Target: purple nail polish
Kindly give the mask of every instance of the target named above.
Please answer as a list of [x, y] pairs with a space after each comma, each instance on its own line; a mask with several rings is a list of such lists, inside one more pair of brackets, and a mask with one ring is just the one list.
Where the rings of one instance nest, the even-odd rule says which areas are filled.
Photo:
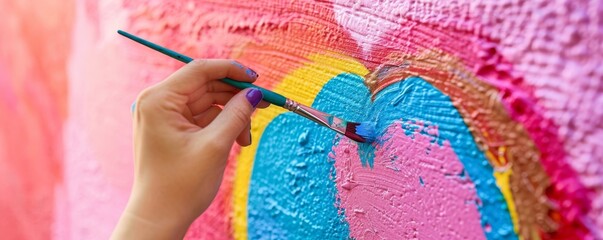
[[258, 76], [258, 74], [253, 70], [249, 68], [246, 69], [246, 74], [253, 79], [256, 79]]
[[244, 69], [245, 67], [243, 65], [236, 61], [232, 61], [232, 64], [241, 69]]
[[253, 79], [257, 79], [258, 77], [258, 75], [254, 70], [244, 66], [240, 63], [238, 61], [234, 61], [233, 59], [232, 64], [234, 65], [238, 68], [243, 69], [245, 69], [245, 73], [251, 78]]
[[246, 97], [250, 104], [255, 108], [259, 103], [262, 100], [263, 96], [262, 92], [258, 89], [256, 88], [252, 88], [246, 93]]

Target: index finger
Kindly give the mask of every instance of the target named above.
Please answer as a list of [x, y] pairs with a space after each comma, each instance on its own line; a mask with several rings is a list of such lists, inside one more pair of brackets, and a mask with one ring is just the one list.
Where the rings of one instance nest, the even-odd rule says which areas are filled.
[[248, 82], [254, 82], [258, 76], [256, 72], [249, 68], [233, 60], [221, 59], [202, 59], [192, 61], [171, 75], [160, 84], [168, 90], [184, 95], [188, 95], [191, 94], [202, 87], [209, 82], [225, 78], [230, 78], [234, 80]]

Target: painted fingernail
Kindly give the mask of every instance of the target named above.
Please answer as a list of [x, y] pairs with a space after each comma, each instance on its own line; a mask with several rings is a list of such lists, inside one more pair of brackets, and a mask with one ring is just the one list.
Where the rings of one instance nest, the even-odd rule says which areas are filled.
[[136, 101], [134, 101], [131, 106], [131, 112], [134, 113], [136, 106]]
[[246, 70], [246, 74], [253, 79], [257, 79], [258, 78], [258, 74], [253, 70], [251, 68], [247, 68]]
[[245, 69], [246, 74], [251, 78], [253, 79], [257, 79], [259, 75], [252, 69], [246, 67], [237, 61], [233, 60], [232, 63], [234, 65], [240, 69]]
[[262, 92], [258, 89], [256, 88], [252, 88], [246, 93], [246, 97], [250, 104], [255, 108], [259, 103], [262, 100], [263, 96]]
[[232, 62], [233, 64], [234, 65], [239, 68], [242, 69], [246, 68], [241, 64], [238, 62], [233, 60]]

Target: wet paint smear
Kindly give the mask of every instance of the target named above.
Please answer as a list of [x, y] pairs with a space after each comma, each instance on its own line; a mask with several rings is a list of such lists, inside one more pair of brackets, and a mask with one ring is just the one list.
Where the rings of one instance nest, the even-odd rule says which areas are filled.
[[[337, 151], [330, 152], [341, 144], [354, 144], [354, 148], [341, 149], [345, 153], [358, 156], [363, 168], [372, 169], [375, 165], [375, 159], [382, 160], [375, 153], [379, 147], [388, 142], [387, 129], [397, 124], [407, 137], [430, 136], [428, 143], [440, 146], [447, 144], [463, 167], [452, 175], [460, 180], [472, 180], [478, 200], [466, 203], [478, 208], [481, 227], [491, 226], [490, 231], [483, 231], [487, 239], [517, 239], [505, 201], [492, 176], [493, 171], [482, 152], [480, 152], [463, 120], [451, 103], [449, 98], [419, 77], [412, 77], [389, 86], [378, 94], [373, 104], [370, 100], [370, 94], [358, 76], [343, 73], [327, 83], [315, 99], [313, 107], [351, 121], [371, 121], [376, 123], [376, 134], [383, 136], [372, 144], [358, 144], [338, 137], [331, 131], [290, 113], [283, 114], [273, 120], [266, 129], [260, 141], [253, 169], [249, 196], [248, 233], [251, 239], [263, 236], [300, 237], [297, 239], [352, 236], [349, 234], [370, 229], [367, 225], [349, 225], [345, 216], [358, 209], [341, 208], [341, 195], [335, 183], [341, 179], [334, 165]], [[350, 182], [341, 188], [353, 191], [356, 186], [354, 182]], [[433, 134], [430, 125], [438, 126], [438, 134]], [[371, 228], [392, 228], [393, 226], [382, 225]], [[405, 155], [392, 156], [392, 161]], [[399, 214], [393, 214], [391, 218], [401, 218]], [[373, 187], [378, 188], [380, 184], [376, 183]], [[402, 206], [400, 213], [406, 211]], [[397, 182], [401, 186], [407, 183]], [[430, 182], [424, 182], [429, 187]]]
[[[272, 120], [261, 137], [254, 163], [251, 180], [248, 204], [248, 239], [314, 239], [318, 238], [335, 239], [344, 239], [349, 237], [349, 229], [342, 210], [337, 206], [334, 162], [327, 157], [334, 143], [335, 133], [330, 130], [293, 113], [284, 113]], [[326, 99], [329, 105], [343, 106], [343, 108], [328, 113], [353, 121], [363, 114], [359, 111], [365, 105], [361, 102], [351, 100], [348, 104], [352, 105], [348, 110], [343, 103], [348, 96], [338, 96], [339, 90], [325, 86], [312, 106], [323, 111], [325, 104], [317, 105], [318, 98], [337, 95], [337, 98]], [[358, 87], [357, 83], [363, 80], [356, 75], [342, 74], [331, 80], [342, 84], [351, 96], [358, 96], [362, 99], [371, 99], [367, 89]], [[355, 113], [348, 112], [349, 109], [356, 109]]]
[[424, 128], [417, 128], [413, 134], [407, 135], [403, 125], [398, 122], [389, 126], [384, 134], [390, 138], [376, 147], [374, 164], [373, 168], [362, 167], [359, 160], [357, 145], [347, 139], [343, 139], [333, 149], [333, 156], [336, 162], [338, 197], [341, 207], [345, 209], [346, 219], [350, 224], [351, 237], [357, 239], [485, 239], [486, 237], [482, 229], [477, 205], [479, 201], [474, 184], [470, 180], [458, 177], [458, 173], [463, 171], [463, 166], [456, 156], [448, 141], [441, 145], [432, 142], [432, 137], [420, 133]]
[[[402, 121], [401, 125], [406, 135], [411, 136], [416, 133], [431, 136], [429, 128], [423, 126], [436, 125], [438, 130], [438, 137], [431, 137], [439, 145], [448, 142], [470, 178], [475, 185], [479, 199], [477, 205], [480, 215], [482, 227], [488, 223], [497, 223], [492, 226], [492, 231], [486, 233], [487, 239], [516, 239], [511, 219], [507, 210], [507, 206], [500, 191], [496, 185], [493, 175], [493, 171], [486, 158], [476, 145], [472, 136], [460, 115], [448, 97], [419, 77], [412, 77], [391, 85], [378, 93], [373, 104], [364, 115], [377, 124], [377, 132], [382, 133], [394, 123]], [[387, 142], [388, 135], [383, 135], [383, 139], [376, 142]], [[365, 154], [361, 148], [360, 156]]]

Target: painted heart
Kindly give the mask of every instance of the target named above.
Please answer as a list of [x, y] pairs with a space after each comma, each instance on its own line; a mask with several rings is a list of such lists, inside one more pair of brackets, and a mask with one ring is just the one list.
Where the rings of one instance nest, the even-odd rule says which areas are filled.
[[338, 239], [351, 237], [359, 239], [413, 237], [434, 239], [463, 238], [516, 239], [505, 201], [492, 176], [492, 169], [483, 153], [479, 150], [462, 118], [447, 96], [419, 77], [411, 77], [391, 85], [379, 92], [373, 101], [360, 76], [345, 73], [336, 76], [323, 86], [311, 106], [351, 121], [375, 121], [379, 138], [372, 144], [359, 144], [338, 136], [329, 130], [292, 113], [284, 113], [273, 119], [263, 133], [256, 153], [251, 179], [248, 203], [248, 234], [251, 239], [264, 237], [293, 239], [320, 238]]

